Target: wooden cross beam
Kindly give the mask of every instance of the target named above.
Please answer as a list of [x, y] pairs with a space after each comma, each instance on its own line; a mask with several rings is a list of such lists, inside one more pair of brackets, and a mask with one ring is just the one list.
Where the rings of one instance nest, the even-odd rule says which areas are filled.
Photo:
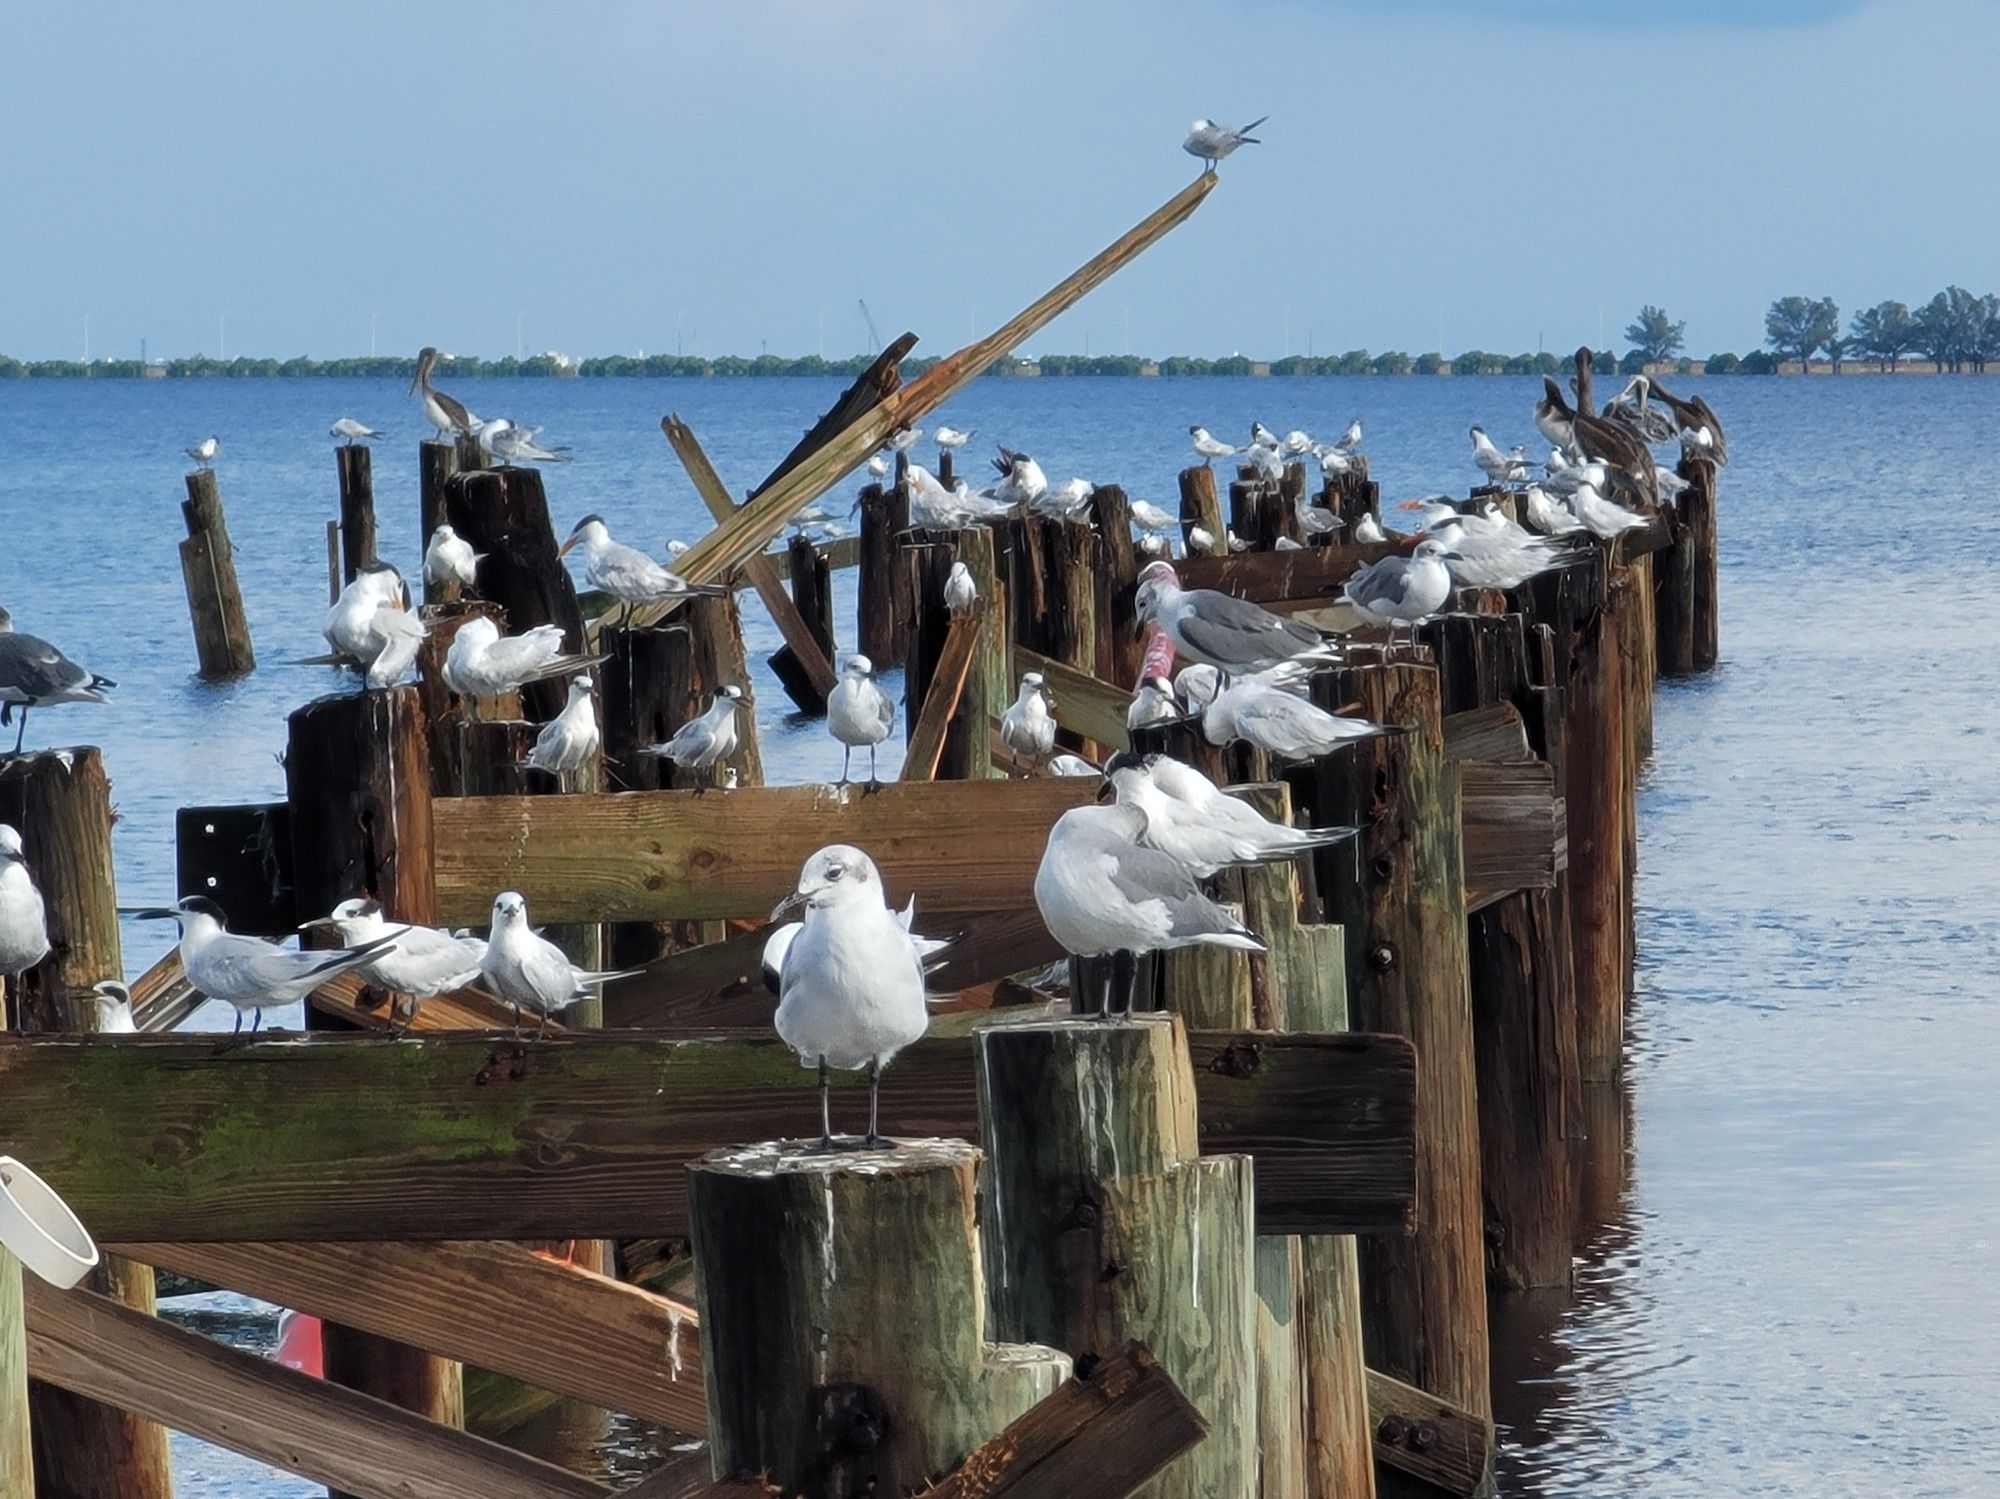
[[[286, 1039], [166, 1036], [0, 1037], [0, 1139], [58, 1188], [94, 1233], [107, 1242], [327, 1241], [678, 1236], [686, 1232], [686, 1165], [712, 1149], [773, 1137], [816, 1138], [820, 1120], [814, 1075], [779, 1041], [589, 1031], [543, 1041], [494, 1034], [322, 1035]], [[1396, 1037], [1197, 1032], [1191, 1036], [1204, 1150], [1248, 1153], [1256, 1161], [1259, 1225], [1264, 1232], [1402, 1231], [1414, 1193], [1415, 1055]], [[927, 1037], [884, 1074], [883, 1127], [896, 1136], [978, 1138], [976, 1037]], [[835, 1123], [856, 1126], [865, 1113], [865, 1077], [836, 1073]]]
[[1017, 644], [1011, 650], [1011, 667], [1015, 683], [1027, 672], [1040, 672], [1054, 700], [1054, 715], [1061, 727], [1116, 751], [1130, 746], [1125, 716], [1133, 698], [1131, 690]]

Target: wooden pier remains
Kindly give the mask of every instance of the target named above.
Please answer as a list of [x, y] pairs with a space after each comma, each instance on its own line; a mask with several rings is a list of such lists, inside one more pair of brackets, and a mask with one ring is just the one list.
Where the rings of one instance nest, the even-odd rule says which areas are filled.
[[187, 536], [180, 544], [180, 559], [193, 627], [201, 677], [206, 680], [224, 680], [246, 674], [255, 669], [255, 659], [215, 472], [209, 468], [198, 468], [185, 475], [187, 498], [181, 503]]

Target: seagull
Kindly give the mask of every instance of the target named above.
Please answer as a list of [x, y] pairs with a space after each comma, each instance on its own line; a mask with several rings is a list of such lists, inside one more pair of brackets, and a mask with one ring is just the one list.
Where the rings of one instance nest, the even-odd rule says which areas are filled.
[[1298, 457], [1314, 450], [1318, 445], [1310, 435], [1301, 429], [1293, 429], [1284, 436], [1282, 450], [1286, 457]]
[[866, 746], [870, 753], [870, 790], [880, 788], [876, 759], [879, 746], [891, 733], [895, 719], [894, 702], [876, 681], [871, 661], [866, 655], [856, 654], [846, 657], [841, 678], [827, 697], [827, 724], [830, 734], [844, 746], [843, 769], [839, 784], [848, 784], [852, 749]]
[[1281, 449], [1281, 440], [1259, 421], [1252, 421], [1250, 447], [1267, 449], [1274, 453]]
[[1622, 533], [1648, 524], [1647, 518], [1634, 513], [1600, 495], [1594, 486], [1585, 483], [1566, 497], [1570, 511], [1592, 534], [1602, 538], [1613, 538]]
[[1051, 936], [1067, 951], [1079, 959], [1111, 959], [1108, 971], [1094, 963], [1083, 987], [1095, 990], [1094, 1012], [1109, 1019], [1114, 1013], [1113, 990], [1123, 993], [1123, 1014], [1131, 1014], [1137, 954], [1202, 943], [1250, 951], [1265, 950], [1257, 936], [1201, 892], [1191, 871], [1176, 859], [1144, 844], [1148, 817], [1128, 806], [1086, 805], [1062, 814], [1050, 831], [1033, 886], [1037, 908]]
[[879, 1133], [879, 1086], [881, 1072], [901, 1050], [922, 1037], [928, 1027], [924, 964], [915, 939], [886, 901], [879, 872], [865, 852], [844, 844], [821, 848], [804, 863], [795, 888], [772, 913], [773, 920], [803, 906], [804, 914], [796, 935], [781, 954], [779, 1001], [774, 1021], [777, 1032], [807, 1066], [818, 1066], [823, 1129], [820, 1148], [838, 1148], [831, 1130], [827, 1068], [868, 1069], [870, 1080], [869, 1127], [860, 1147], [867, 1150], [890, 1144]]
[[498, 418], [479, 424], [474, 433], [482, 450], [506, 468], [520, 462], [566, 463], [572, 460], [568, 447], [543, 448], [534, 441], [541, 428], [519, 426], [504, 418]]
[[1221, 869], [1290, 859], [1355, 835], [1354, 827], [1299, 829], [1268, 819], [1246, 801], [1227, 795], [1200, 771], [1166, 755], [1138, 757], [1127, 751], [1114, 756], [1106, 768], [1118, 804], [1141, 812], [1146, 820], [1141, 842], [1180, 861], [1198, 879], [1206, 879]]
[[1173, 517], [1159, 506], [1145, 500], [1132, 500], [1129, 506], [1129, 513], [1132, 520], [1142, 532], [1149, 534], [1160, 534], [1170, 531], [1176, 523]]
[[1554, 536], [1571, 534], [1585, 529], [1582, 522], [1566, 508], [1556, 503], [1540, 485], [1530, 482], [1522, 493], [1529, 522], [1544, 534]]
[[1336, 449], [1345, 453], [1352, 453], [1358, 450], [1362, 438], [1363, 430], [1361, 421], [1357, 419], [1352, 422], [1335, 445]]
[[44, 901], [25, 863], [22, 837], [15, 827], [0, 822], [0, 978], [15, 978], [42, 961], [50, 951]]
[[183, 450], [201, 469], [210, 467], [219, 450], [219, 437], [210, 435], [194, 445]]
[[889, 472], [889, 464], [879, 453], [870, 456], [865, 465], [867, 472], [878, 479], [887, 476]]
[[474, 585], [478, 563], [484, 559], [485, 553], [475, 553], [470, 544], [459, 537], [450, 524], [439, 524], [433, 532], [424, 555], [424, 576], [427, 583], [439, 587], [455, 583], [466, 588]]
[[978, 600], [977, 587], [968, 567], [963, 561], [954, 561], [944, 587], [944, 601], [949, 612], [954, 615], [962, 614], [970, 610]]
[[1415, 530], [1424, 531], [1456, 521], [1460, 515], [1459, 507], [1447, 497], [1441, 496], [1417, 497], [1394, 502], [1393, 509], [1414, 512]]
[[384, 637], [376, 618], [378, 609], [384, 606], [400, 610], [405, 602], [405, 585], [401, 574], [391, 565], [376, 560], [365, 564], [344, 588], [323, 619], [322, 634], [336, 653], [362, 665], [373, 662], [383, 647]]
[[365, 686], [370, 689], [384, 689], [395, 685], [415, 663], [430, 625], [417, 614], [387, 600], [377, 602], [372, 621], [372, 634], [377, 643], [374, 655], [368, 660], [365, 672]]
[[439, 358], [438, 349], [427, 346], [420, 352], [410, 388], [412, 393], [421, 391], [424, 411], [427, 419], [439, 434], [446, 437], [472, 433], [482, 424], [462, 403], [431, 385], [430, 375]]
[[1397, 624], [1417, 626], [1442, 610], [1452, 592], [1452, 576], [1447, 563], [1457, 557], [1442, 541], [1427, 539], [1418, 543], [1412, 555], [1384, 557], [1359, 569], [1344, 585], [1343, 597], [1366, 622], [1387, 626], [1392, 641]]
[[1308, 536], [1330, 535], [1344, 528], [1346, 522], [1329, 511], [1313, 504], [1308, 494], [1302, 489], [1294, 499], [1294, 513], [1301, 530]]
[[1175, 721], [1183, 716], [1171, 681], [1163, 675], [1150, 675], [1141, 681], [1127, 710], [1126, 722], [1129, 731], [1157, 724]]
[[1186, 535], [1186, 549], [1190, 555], [1213, 556], [1217, 549], [1217, 542], [1213, 533], [1204, 527], [1197, 525], [1190, 527]]
[[1088, 505], [1096, 489], [1093, 485], [1078, 477], [1073, 477], [1060, 484], [1048, 487], [1030, 501], [1030, 508], [1037, 513], [1059, 519], [1076, 520]]
[[466, 620], [454, 635], [441, 671], [447, 686], [463, 697], [474, 698], [500, 696], [537, 681], [574, 674], [593, 665], [599, 659], [583, 654], [564, 654], [562, 628], [552, 624], [541, 625], [516, 636], [502, 636], [497, 622], [482, 614]]
[[998, 456], [992, 461], [1002, 478], [986, 492], [992, 498], [1009, 505], [1033, 505], [1048, 489], [1047, 479], [1039, 465], [1027, 454], [1014, 452], [1001, 445]]
[[548, 1015], [588, 996], [593, 988], [612, 980], [631, 976], [640, 970], [594, 971], [577, 967], [557, 946], [529, 928], [525, 898], [512, 891], [499, 893], [493, 901], [490, 935], [478, 967], [484, 986], [514, 1009], [517, 1032], [522, 1010], [533, 1010], [541, 1020], [537, 1035], [545, 1033]]
[[561, 778], [579, 769], [596, 757], [601, 746], [601, 737], [592, 695], [594, 684], [590, 675], [579, 675], [570, 682], [565, 706], [542, 729], [535, 743], [519, 763], [524, 768], [538, 769]]
[[1047, 765], [1051, 775], [1061, 777], [1101, 776], [1102, 772], [1099, 767], [1083, 757], [1069, 752], [1054, 755]]
[[932, 434], [937, 447], [944, 450], [955, 449], [964, 445], [976, 434], [975, 430], [969, 429], [961, 431], [946, 425], [939, 425]]
[[1559, 562], [1564, 548], [1547, 538], [1536, 535], [1505, 516], [1491, 501], [1482, 512], [1458, 516], [1427, 534], [1450, 548], [1449, 569], [1456, 584], [1467, 587], [1512, 589]]
[[9, 611], [0, 607], [0, 726], [9, 723], [18, 707], [20, 720], [13, 754], [21, 754], [27, 713], [30, 708], [76, 702], [107, 703], [106, 690], [118, 684], [76, 664], [50, 643], [36, 636], [15, 632]]
[[885, 449], [897, 453], [904, 453], [911, 449], [921, 438], [923, 434], [922, 429], [906, 425], [893, 431], [886, 440]]
[[132, 995], [126, 985], [114, 980], [103, 980], [91, 986], [92, 1001], [97, 1011], [97, 1034], [136, 1034], [138, 1029], [133, 1009]]
[[1327, 644], [1318, 631], [1295, 619], [1273, 613], [1255, 604], [1212, 590], [1182, 588], [1172, 564], [1153, 561], [1140, 570], [1136, 602], [1138, 620], [1157, 622], [1182, 656], [1236, 676], [1312, 653], [1325, 654]]
[[1166, 535], [1154, 533], [1144, 533], [1139, 536], [1135, 544], [1137, 551], [1143, 556], [1149, 559], [1163, 559], [1170, 555], [1171, 549]]
[[1355, 542], [1379, 544], [1387, 541], [1387, 537], [1374, 513], [1365, 513], [1356, 521], [1352, 538]]
[[337, 904], [329, 915], [305, 923], [300, 930], [332, 930], [348, 949], [387, 941], [387, 946], [377, 946], [374, 956], [354, 970], [364, 981], [414, 1002], [466, 987], [478, 979], [487, 941], [426, 926], [388, 922], [378, 901], [358, 897]]
[[641, 749], [639, 753], [664, 757], [685, 770], [707, 770], [734, 753], [738, 742], [736, 715], [743, 696], [742, 689], [734, 684], [726, 684], [719, 688], [710, 707], [704, 714], [683, 724], [668, 741]]
[[373, 429], [350, 417], [343, 416], [334, 422], [329, 431], [330, 436], [345, 439], [346, 443], [351, 446], [358, 440], [374, 439], [382, 435], [379, 430]]
[[1336, 447], [1322, 447], [1315, 450], [1324, 482], [1332, 483], [1354, 471], [1354, 456]]
[[723, 596], [730, 591], [722, 584], [693, 584], [635, 548], [613, 541], [601, 516], [593, 513], [582, 518], [558, 550], [559, 557], [581, 543], [585, 556], [585, 578], [591, 586], [602, 590], [624, 605], [623, 616], [627, 620], [636, 606], [698, 596]]
[[1236, 448], [1215, 438], [1202, 426], [1196, 425], [1189, 428], [1195, 451], [1207, 461], [1233, 455], [1237, 452]]
[[1015, 502], [1005, 502], [974, 493], [960, 479], [956, 488], [947, 489], [923, 464], [911, 463], [907, 465], [907, 491], [911, 526], [922, 529], [956, 530], [985, 519], [997, 519], [1011, 513]]
[[1267, 681], [1251, 678], [1229, 685], [1203, 710], [1203, 734], [1210, 744], [1224, 747], [1239, 738], [1282, 760], [1303, 761], [1326, 754], [1347, 742], [1389, 731], [1371, 721], [1332, 714], [1294, 693]]
[[1056, 724], [1052, 711], [1053, 703], [1040, 672], [1027, 672], [1021, 677], [1017, 698], [1003, 713], [1000, 724], [1001, 738], [1011, 751], [1032, 762], [1044, 760], [1053, 752]]
[[1262, 143], [1249, 133], [1268, 120], [1267, 115], [1237, 129], [1205, 118], [1195, 119], [1183, 144], [1184, 151], [1203, 160], [1205, 173], [1215, 172], [1218, 163], [1243, 144]]
[[224, 911], [210, 899], [199, 895], [184, 898], [173, 907], [138, 911], [140, 919], [174, 919], [180, 927], [179, 956], [190, 985], [207, 997], [233, 1005], [238, 1013], [232, 1034], [241, 1032], [243, 1012], [252, 1012], [252, 1033], [260, 1027], [262, 1009], [300, 1001], [331, 978], [366, 963], [384, 943], [339, 950], [294, 950], [277, 947], [257, 938], [228, 932]]
[[1501, 485], [1517, 482], [1526, 478], [1525, 465], [1519, 457], [1499, 452], [1481, 427], [1474, 426], [1469, 429], [1473, 445], [1473, 461], [1492, 484]]

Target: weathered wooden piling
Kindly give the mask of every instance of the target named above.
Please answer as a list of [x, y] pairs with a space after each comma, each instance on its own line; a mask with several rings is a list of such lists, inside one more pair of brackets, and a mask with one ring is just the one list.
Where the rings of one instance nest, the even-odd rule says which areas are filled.
[[[436, 920], [428, 735], [417, 687], [318, 698], [291, 714], [285, 764], [292, 825], [294, 878], [299, 911], [305, 915], [322, 915], [342, 900], [360, 895], [380, 901], [389, 918], [425, 923]], [[386, 1400], [452, 1427], [464, 1424], [462, 1378], [459, 1365], [387, 1339], [327, 1322], [322, 1333], [324, 1372], [327, 1379]], [[308, 1029], [346, 1028], [308, 1005]]]
[[1109, 1351], [1126, 1335], [1141, 1338], [1211, 1426], [1208, 1440], [1169, 1467], [1141, 1492], [1154, 1498], [1219, 1499], [1257, 1494], [1256, 1298], [1253, 1283], [1251, 1177], [1245, 1159], [1198, 1155], [1193, 1082], [1182, 1022], [1170, 1016], [1110, 1024], [1085, 1018], [983, 1028], [978, 1034], [982, 1133], [993, 1175], [988, 1247], [995, 1264], [994, 1317], [1002, 1334], [1058, 1347], [1075, 1356]]
[[[427, 549], [431, 535], [439, 524], [448, 523], [444, 493], [447, 481], [455, 474], [480, 470], [489, 466], [475, 438], [464, 437], [455, 441], [427, 440], [419, 445], [419, 466], [420, 550]], [[428, 604], [455, 602], [461, 595], [464, 585], [454, 582], [434, 584], [425, 579], [423, 599]]]
[[1213, 469], [1202, 463], [1183, 469], [1178, 478], [1180, 501], [1179, 519], [1185, 544], [1196, 527], [1204, 528], [1214, 538], [1218, 549], [1225, 545], [1227, 528], [1217, 493]]
[[1364, 515], [1378, 517], [1379, 486], [1369, 478], [1366, 458], [1357, 456], [1351, 460], [1351, 466], [1346, 472], [1324, 479], [1318, 503], [1346, 522], [1342, 535], [1351, 538], [1355, 526]]
[[1567, 692], [1568, 713], [1565, 797], [1569, 856], [1570, 919], [1578, 1057], [1581, 1076], [1587, 1083], [1615, 1078], [1622, 1063], [1624, 1006], [1628, 969], [1625, 845], [1626, 798], [1630, 795], [1623, 654], [1619, 648], [1620, 609], [1630, 585], [1620, 574], [1603, 578], [1599, 606], [1571, 650]]
[[721, 764], [736, 773], [739, 786], [752, 787], [764, 785], [760, 739], [756, 728], [757, 705], [742, 634], [741, 610], [735, 594], [692, 598], [681, 610], [693, 644], [694, 688], [703, 708], [721, 685], [734, 684], [745, 693], [738, 711], [736, 751]]
[[1100, 544], [1090, 523], [1061, 520], [1030, 514], [1012, 516], [1007, 523], [1007, 586], [1009, 625], [1014, 643], [1096, 676], [1098, 634], [1096, 616]]
[[184, 476], [188, 497], [181, 505], [188, 535], [180, 544], [180, 557], [202, 679], [221, 680], [246, 674], [255, 668], [255, 659], [215, 473], [203, 467]]
[[1071, 1361], [1053, 1348], [995, 1342], [987, 1336], [987, 1288], [976, 1224], [977, 1148], [959, 1140], [922, 1140], [884, 1152], [819, 1154], [782, 1142], [714, 1152], [688, 1169], [688, 1191], [714, 1471], [718, 1478], [762, 1472], [786, 1491], [828, 1499], [908, 1493], [951, 1466], [1062, 1384]]
[[36, 1486], [31, 1435], [22, 1268], [12, 1253], [0, 1247], [0, 1499], [36, 1499]]
[[[458, 535], [486, 557], [480, 566], [480, 595], [505, 609], [511, 633], [517, 634], [546, 623], [563, 629], [565, 650], [580, 651], [586, 646], [584, 624], [572, 580], [559, 557], [540, 472], [534, 468], [512, 467], [454, 474], [444, 486], [445, 516]], [[539, 721], [552, 717], [566, 701], [567, 687], [563, 681], [544, 681], [524, 688], [523, 699], [529, 715]]]
[[[825, 551], [803, 535], [794, 535], [788, 544], [787, 557], [792, 602], [822, 654], [835, 666], [831, 567]], [[769, 658], [769, 665], [789, 697], [805, 713], [817, 715], [825, 712], [825, 696], [788, 643]]]
[[[17, 1028], [48, 1032], [97, 1032], [102, 1020], [89, 988], [103, 979], [122, 980], [123, 972], [110, 835], [112, 820], [108, 782], [100, 752], [92, 746], [0, 760], [0, 820], [21, 832], [28, 863], [43, 898], [52, 951], [45, 960], [20, 978], [14, 1021]], [[128, 1414], [37, 1381], [30, 1392], [37, 1492], [45, 1499], [83, 1499], [112, 1494], [140, 1499], [169, 1499], [173, 1490], [165, 1429]], [[85, 1284], [146, 1314], [154, 1310], [154, 1277], [148, 1266], [105, 1255]], [[4, 1494], [5, 1464], [0, 1462], [0, 1494]]]
[[908, 581], [897, 553], [898, 537], [909, 529], [906, 491], [900, 486], [888, 489], [873, 483], [862, 489], [859, 500], [857, 635], [858, 647], [879, 669], [903, 666], [909, 608]]
[[[984, 649], [977, 650], [945, 732], [934, 778], [944, 780], [983, 779], [992, 773], [992, 751], [988, 723], [1008, 702], [1004, 614], [995, 581], [994, 531], [984, 526], [971, 526], [955, 532], [906, 532], [901, 549], [913, 611], [905, 675], [906, 733], [914, 733], [932, 689], [951, 631], [952, 617], [944, 602], [944, 590], [953, 562], [964, 561], [987, 611], [978, 624]], [[1001, 678], [1001, 697], [994, 692], [994, 676]]]
[[364, 565], [377, 560], [377, 529], [372, 487], [372, 455], [370, 447], [362, 442], [335, 446], [338, 481], [343, 582], [351, 582]]
[[1257, 476], [1254, 470], [1244, 470], [1245, 476], [1229, 484], [1230, 530], [1253, 550], [1271, 550], [1281, 537], [1295, 542], [1301, 539], [1297, 516], [1281, 485]]
[[1371, 738], [1315, 762], [1314, 822], [1358, 825], [1359, 843], [1317, 861], [1328, 915], [1345, 929], [1349, 1012], [1357, 1028], [1406, 1036], [1417, 1048], [1422, 1106], [1418, 1127], [1418, 1200], [1414, 1235], [1369, 1237], [1359, 1245], [1363, 1321], [1369, 1365], [1484, 1416], [1491, 1411], [1483, 1265], [1479, 1138], [1456, 772], [1443, 755], [1437, 672], [1425, 666], [1395, 662], [1324, 673], [1314, 686], [1324, 705], [1357, 703], [1363, 716], [1406, 731]]
[[1716, 468], [1711, 460], [1683, 456], [1676, 472], [1689, 486], [1677, 499], [1674, 544], [1655, 556], [1656, 644], [1659, 675], [1670, 677], [1687, 676], [1712, 667], [1717, 659], [1716, 578]]
[[1136, 579], [1142, 560], [1132, 538], [1131, 508], [1124, 489], [1116, 485], [1096, 485], [1092, 498], [1092, 518], [1099, 540], [1096, 659], [1099, 677], [1118, 684], [1133, 684], [1141, 668], [1145, 643], [1136, 620]]

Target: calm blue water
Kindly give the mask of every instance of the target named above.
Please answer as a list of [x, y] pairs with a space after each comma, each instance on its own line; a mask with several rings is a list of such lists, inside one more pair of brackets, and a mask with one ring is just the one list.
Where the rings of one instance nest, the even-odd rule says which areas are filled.
[[[1641, 812], [1641, 972], [1628, 1091], [1608, 1101], [1576, 1295], [1516, 1303], [1496, 1322], [1505, 1491], [1547, 1496], [1994, 1492], [2000, 1472], [1986, 1435], [2000, 1359], [1989, 1331], [2000, 1319], [2000, 1106], [1989, 1083], [2000, 1049], [1990, 990], [2000, 946], [2000, 837], [1993, 812], [1997, 604], [1990, 559], [2000, 538], [1986, 474], [2000, 381], [1738, 379], [1702, 386], [1730, 426], [1735, 463], [1723, 476], [1724, 667], [1696, 683], [1662, 684]], [[117, 707], [38, 714], [30, 741], [102, 743], [116, 784], [121, 897], [130, 904], [170, 895], [176, 805], [279, 797], [285, 712], [344, 679], [281, 662], [321, 650], [324, 524], [335, 508], [327, 423], [347, 413], [392, 432], [374, 456], [384, 553], [415, 571], [417, 410], [390, 382], [0, 383], [0, 598], [20, 622], [121, 683]], [[1533, 381], [1412, 379], [981, 381], [942, 415], [1034, 453], [1054, 479], [1073, 473], [1169, 498], [1191, 421], [1239, 434], [1252, 419], [1332, 433], [1359, 415], [1385, 497], [1467, 485], [1465, 426], [1482, 421], [1500, 444], [1532, 440]], [[689, 419], [733, 488], [752, 485], [829, 401], [835, 382], [478, 382], [457, 388], [475, 410], [543, 422], [578, 458], [547, 476], [558, 523], [595, 509], [619, 535], [652, 547], [701, 530], [701, 511], [657, 429], [669, 408]], [[223, 438], [220, 472], [261, 669], [231, 687], [198, 684], [176, 556], [184, 445], [212, 431]], [[826, 776], [836, 757], [819, 726], [791, 723], [774, 681], [758, 676], [759, 718], [773, 777]], [[187, 1442], [180, 1448], [188, 1494], [308, 1495], [309, 1487]], [[166, 934], [129, 931], [132, 970], [156, 957]], [[645, 1467], [647, 1439], [627, 1433], [622, 1467]], [[269, 1332], [256, 1316], [229, 1324], [254, 1345]], [[767, 622], [752, 620], [753, 653], [776, 646]]]

